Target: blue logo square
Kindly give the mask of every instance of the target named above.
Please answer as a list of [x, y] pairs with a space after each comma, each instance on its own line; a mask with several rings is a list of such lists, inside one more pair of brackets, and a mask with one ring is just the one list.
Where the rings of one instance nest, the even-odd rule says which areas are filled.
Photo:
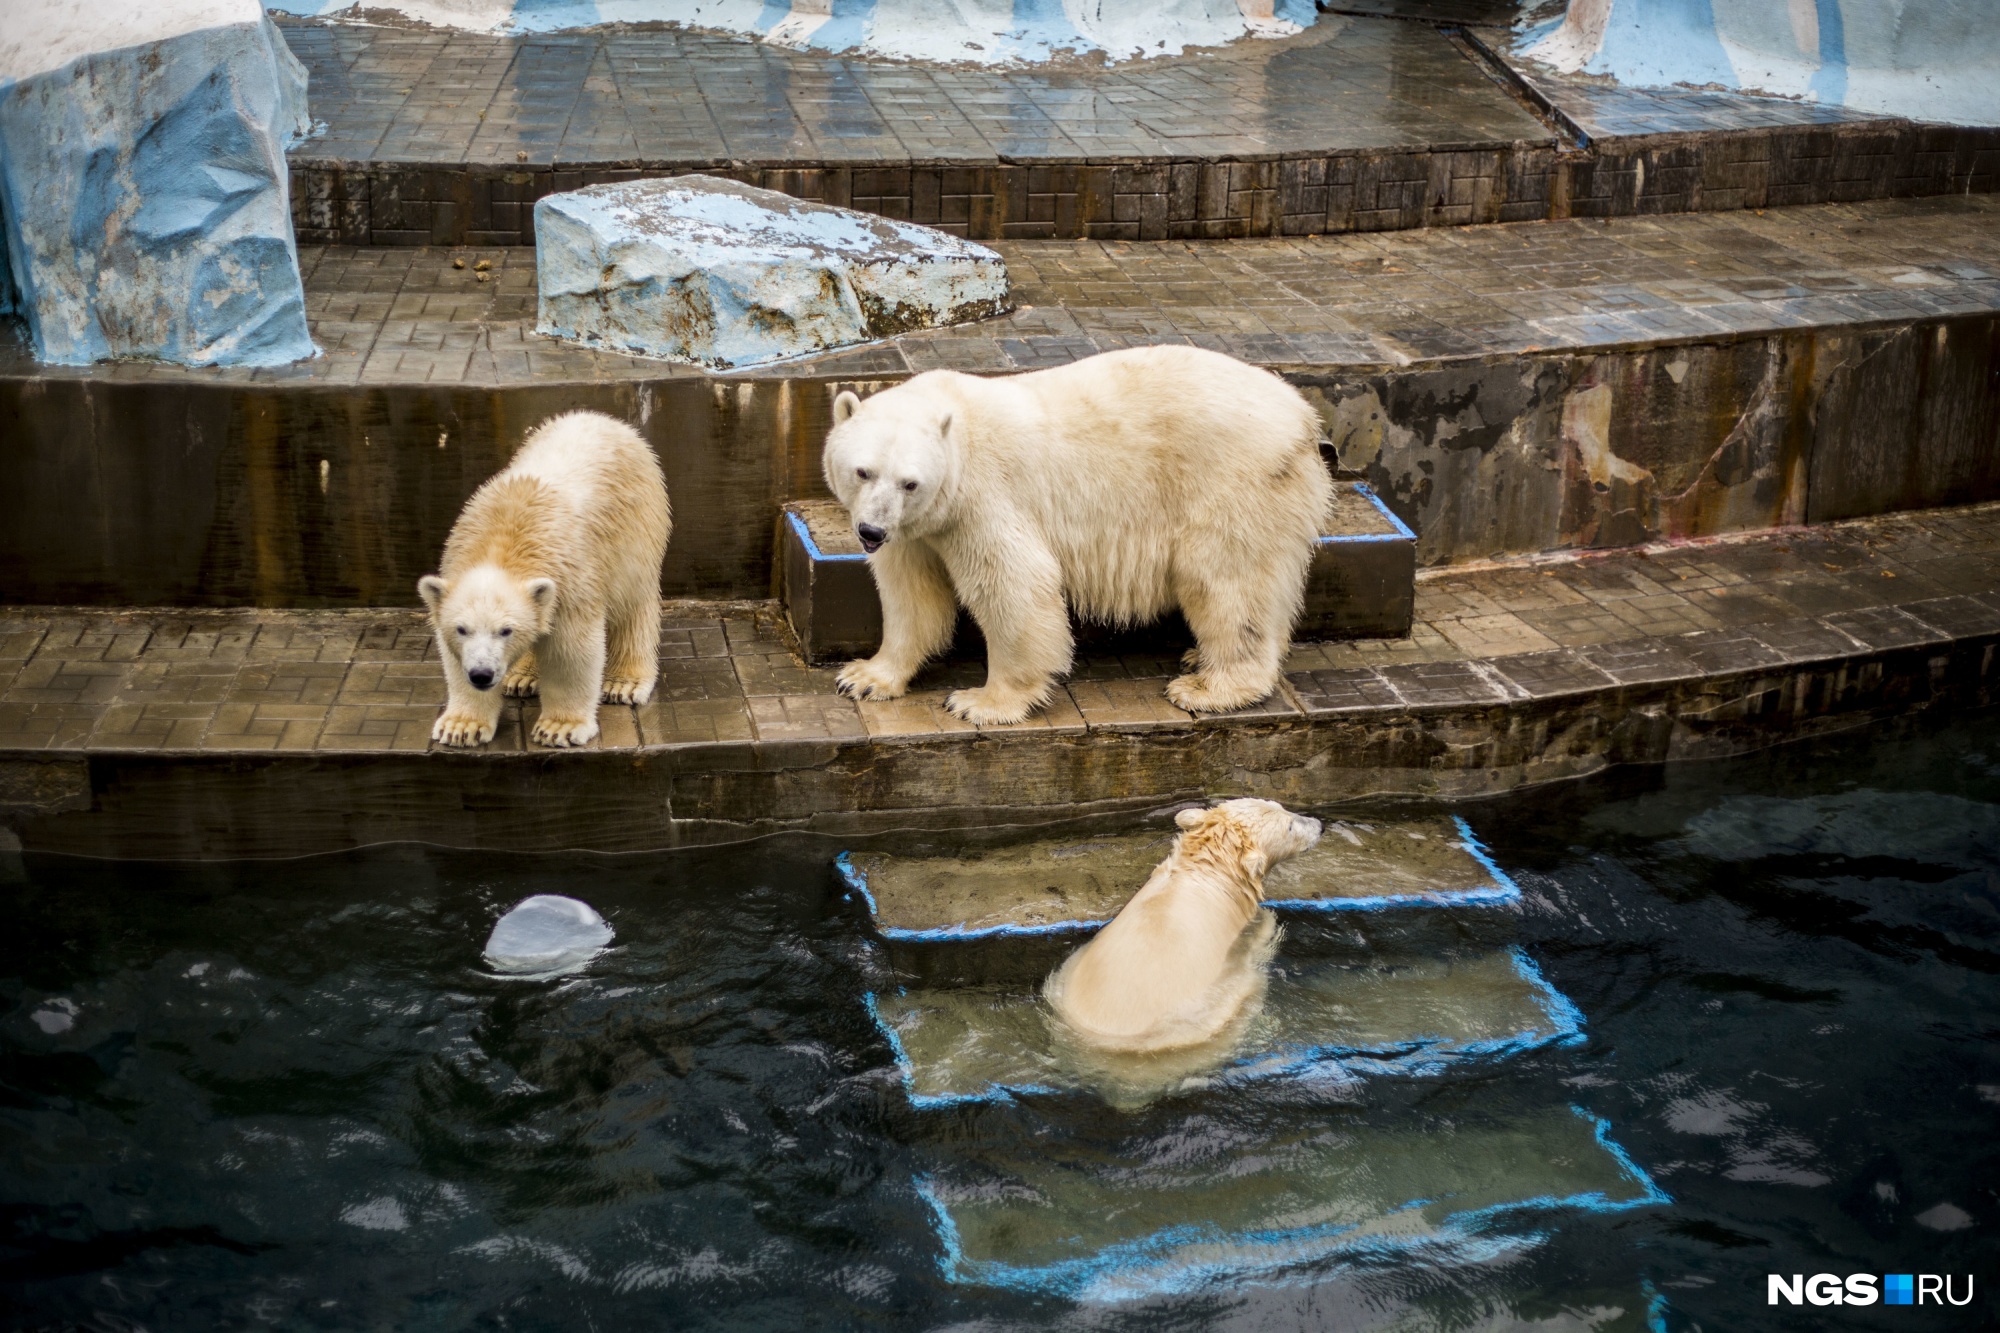
[[1884, 1276], [1884, 1305], [1913, 1305], [1913, 1274], [1889, 1274]]

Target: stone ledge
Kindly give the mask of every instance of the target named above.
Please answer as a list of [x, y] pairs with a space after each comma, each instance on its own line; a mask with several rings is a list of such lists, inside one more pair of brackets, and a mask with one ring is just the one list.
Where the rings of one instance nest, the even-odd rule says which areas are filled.
[[535, 704], [511, 704], [502, 739], [483, 752], [442, 752], [427, 744], [443, 685], [415, 612], [4, 613], [0, 628], [0, 765], [59, 759], [88, 766], [88, 790], [0, 811], [29, 849], [137, 857], [288, 855], [404, 839], [470, 847], [621, 851], [725, 841], [795, 829], [850, 833], [1059, 822], [1204, 796], [1254, 793], [1309, 807], [1382, 794], [1457, 799], [1594, 773], [1612, 765], [1714, 757], [1920, 711], [2000, 702], [2000, 505], [1913, 513], [1760, 537], [1442, 573], [1419, 582], [1416, 631], [1407, 640], [1295, 645], [1279, 696], [1237, 716], [1191, 718], [1161, 696], [1171, 657], [1086, 657], [1047, 713], [1018, 728], [971, 728], [942, 714], [943, 692], [980, 674], [979, 664], [946, 665], [893, 704], [858, 704], [831, 693], [831, 672], [802, 667], [781, 638], [773, 606], [675, 604], [663, 629], [661, 699], [640, 708], [605, 708], [604, 738], [580, 753], [526, 749], [521, 738]]

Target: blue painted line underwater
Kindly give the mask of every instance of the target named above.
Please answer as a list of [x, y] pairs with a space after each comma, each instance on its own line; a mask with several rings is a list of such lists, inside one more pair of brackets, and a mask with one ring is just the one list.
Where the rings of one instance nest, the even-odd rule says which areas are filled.
[[[1331, 1066], [1351, 1074], [1417, 1078], [1431, 1077], [1462, 1061], [1503, 1059], [1545, 1047], [1573, 1045], [1584, 1040], [1584, 1015], [1548, 982], [1526, 953], [1516, 945], [1508, 950], [1515, 973], [1529, 984], [1549, 1026], [1532, 1027], [1501, 1037], [1459, 1043], [1441, 1034], [1418, 1034], [1392, 1044], [1371, 1047], [1337, 1043], [1273, 1049], [1241, 1054], [1218, 1068], [1215, 1076], [1224, 1086], [1308, 1075]], [[913, 1107], [920, 1109], [982, 1103], [1002, 1103], [1029, 1097], [1060, 1095], [1089, 1095], [1083, 1090], [1040, 1083], [990, 1084], [974, 1092], [923, 1094], [915, 1091], [916, 1069], [898, 1033], [882, 1016], [875, 992], [863, 995], [864, 1008], [893, 1052], [900, 1080]]]
[[[1431, 907], [1504, 906], [1520, 900], [1519, 886], [1499, 867], [1462, 817], [1452, 816], [1464, 848], [1492, 878], [1492, 883], [1463, 889], [1426, 891], [1417, 893], [1331, 898], [1286, 898], [1266, 900], [1266, 907], [1285, 913], [1373, 912]], [[877, 905], [867, 886], [866, 873], [852, 863], [851, 852], [843, 851], [834, 858], [837, 869], [850, 890], [862, 899], [874, 930], [883, 939], [904, 943], [938, 943], [1011, 938], [1047, 937], [1096, 931], [1108, 920], [1074, 919], [1029, 926], [1011, 925], [971, 928], [956, 926], [913, 929], [881, 925], [877, 917]]]

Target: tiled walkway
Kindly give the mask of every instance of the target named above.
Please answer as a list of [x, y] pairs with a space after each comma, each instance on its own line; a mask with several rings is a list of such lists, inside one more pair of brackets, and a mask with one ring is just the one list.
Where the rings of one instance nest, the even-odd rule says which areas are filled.
[[[1248, 714], [1262, 722], [1340, 715], [1359, 722], [1429, 708], [1513, 704], [1843, 659], [2000, 633], [2000, 505], [1920, 512], [1710, 544], [1629, 550], [1566, 561], [1443, 572], [1420, 580], [1412, 638], [1295, 646], [1281, 694]], [[0, 610], [0, 754], [157, 751], [221, 753], [423, 751], [445, 691], [423, 616], [413, 609], [331, 613], [268, 611], [42, 611]], [[933, 667], [903, 701], [858, 704], [832, 692], [833, 671], [803, 668], [790, 653], [771, 604], [673, 604], [662, 635], [659, 696], [645, 707], [604, 707], [599, 748], [681, 746], [731, 742], [909, 740], [973, 733], [941, 708], [947, 690], [982, 678], [976, 661]], [[1087, 658], [1047, 711], [1017, 730], [1077, 733], [1190, 727], [1195, 721], [1163, 698], [1169, 657]], [[511, 703], [494, 752], [520, 752], [536, 705]]]
[[[1773, 211], [1229, 242], [1002, 242], [1018, 309], [995, 320], [744, 372], [751, 377], [893, 377], [937, 367], [993, 372], [1058, 364], [1112, 348], [1174, 341], [1203, 345], [1269, 366], [1350, 368], [1563, 348], [1605, 347], [2000, 310], [2000, 196], [1973, 196]], [[0, 375], [307, 384], [460, 383], [479, 385], [702, 376], [692, 367], [573, 348], [534, 336], [535, 270], [531, 251], [307, 246], [301, 250], [314, 335], [327, 355], [298, 365], [258, 370], [197, 371], [133, 363], [75, 371], [29, 364], [18, 342], [0, 342]]]
[[309, 69], [310, 113], [328, 129], [295, 151], [294, 159], [368, 163], [608, 163], [632, 161], [788, 163], [949, 162], [1025, 158], [1058, 161], [1289, 154], [1368, 148], [1453, 147], [1551, 141], [1551, 132], [1426, 24], [1329, 15], [1297, 39], [1241, 42], [1220, 52], [1108, 67], [936, 67], [806, 52], [686, 30], [609, 30], [504, 37], [451, 31], [285, 21], [286, 41]]

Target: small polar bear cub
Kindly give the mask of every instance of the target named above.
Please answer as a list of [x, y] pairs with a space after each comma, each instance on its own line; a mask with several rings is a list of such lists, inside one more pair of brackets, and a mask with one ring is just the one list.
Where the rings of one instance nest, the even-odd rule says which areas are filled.
[[1175, 847], [1116, 917], [1047, 978], [1043, 995], [1070, 1036], [1096, 1051], [1144, 1055], [1212, 1041], [1261, 999], [1278, 928], [1270, 914], [1262, 911], [1264, 874], [1278, 863], [1317, 844], [1321, 831], [1320, 821], [1291, 813], [1273, 801], [1244, 798], [1180, 812]]
[[894, 699], [951, 636], [960, 599], [980, 625], [990, 649], [986, 683], [949, 696], [950, 711], [977, 724], [1017, 723], [1046, 701], [1073, 658], [1068, 613], [1127, 626], [1179, 607], [1197, 640], [1188, 671], [1166, 687], [1173, 704], [1191, 711], [1227, 711], [1264, 699], [1276, 685], [1316, 541], [1332, 501], [1332, 480], [1318, 453], [1320, 422], [1310, 403], [1275, 375], [1220, 354], [1181, 345], [1107, 352], [1060, 368], [994, 379], [936, 370], [863, 400], [839, 394], [823, 459], [826, 480], [855, 523], [881, 598], [885, 637], [875, 657], [849, 663], [836, 679], [839, 690], [863, 699]]
[[539, 745], [582, 746], [598, 735], [598, 703], [644, 703], [650, 698], [657, 678], [661, 567], [672, 529], [668, 495], [658, 459], [633, 428], [601, 413], [577, 411], [549, 419], [530, 433], [507, 467], [487, 481], [469, 498], [446, 542], [440, 573], [420, 579], [418, 589], [430, 612], [447, 685], [448, 703], [432, 729], [433, 740], [456, 747], [484, 744], [496, 735], [503, 695], [541, 696], [542, 708], [530, 738]]

